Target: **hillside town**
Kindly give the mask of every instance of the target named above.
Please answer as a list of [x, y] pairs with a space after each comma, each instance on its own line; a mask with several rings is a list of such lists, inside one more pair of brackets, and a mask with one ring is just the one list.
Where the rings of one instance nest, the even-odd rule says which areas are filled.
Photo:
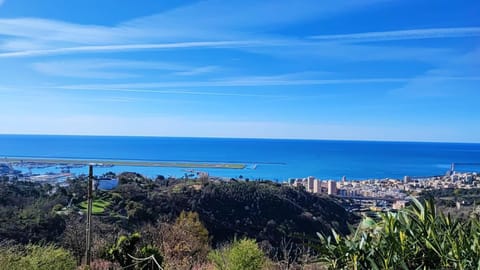
[[305, 178], [289, 179], [288, 184], [293, 187], [304, 187], [306, 191], [317, 194], [326, 194], [350, 201], [362, 208], [366, 207], [371, 210], [396, 210], [402, 208], [408, 203], [410, 196], [414, 197], [425, 191], [441, 189], [465, 189], [480, 188], [480, 175], [475, 172], [461, 172], [449, 171], [445, 176], [437, 176], [417, 178], [406, 176], [402, 179], [379, 179], [357, 180], [349, 180], [344, 176], [341, 181], [327, 180], [318, 179], [312, 176]]

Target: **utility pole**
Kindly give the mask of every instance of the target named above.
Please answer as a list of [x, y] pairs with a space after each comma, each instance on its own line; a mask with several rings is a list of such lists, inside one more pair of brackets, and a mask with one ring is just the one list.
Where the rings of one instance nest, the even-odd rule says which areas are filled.
[[91, 263], [91, 237], [92, 215], [93, 193], [93, 164], [89, 164], [88, 186], [87, 199], [88, 204], [87, 211], [86, 237], [86, 250], [85, 254], [86, 262], [87, 267], [90, 267]]

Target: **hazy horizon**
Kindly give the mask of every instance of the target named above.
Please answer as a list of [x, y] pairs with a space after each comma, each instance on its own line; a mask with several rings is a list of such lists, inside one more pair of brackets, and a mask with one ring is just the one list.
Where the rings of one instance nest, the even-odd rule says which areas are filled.
[[273, 138], [265, 137], [218, 137], [210, 136], [212, 137], [190, 136], [172, 136], [150, 135], [125, 135], [105, 134], [101, 135], [95, 134], [61, 134], [33, 133], [29, 134], [25, 133], [24, 134], [12, 133], [0, 133], [0, 136], [59, 136], [82, 137], [129, 137], [136, 138], [134, 137], [145, 138], [171, 138], [194, 139], [223, 139], [244, 140], [273, 140], [310, 141], [332, 141], [359, 142], [375, 142], [408, 143], [436, 143], [459, 144], [480, 144], [480, 141], [476, 142], [476, 141], [471, 142], [469, 141], [432, 141], [398, 140], [394, 140], [356, 139], [342, 139], [337, 138], [333, 139], [327, 138], [299, 138], [277, 137], [271, 137]]

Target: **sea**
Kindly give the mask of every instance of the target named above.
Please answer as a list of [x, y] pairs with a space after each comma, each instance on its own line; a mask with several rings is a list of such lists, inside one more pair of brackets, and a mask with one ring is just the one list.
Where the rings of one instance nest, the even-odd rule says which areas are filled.
[[[210, 176], [216, 176], [224, 178], [248, 178], [252, 180], [261, 180], [284, 181], [290, 178], [301, 178], [311, 176], [321, 179], [340, 180], [344, 175], [348, 180], [393, 178], [400, 179], [405, 176], [420, 177], [443, 175], [450, 169], [451, 163], [480, 163], [480, 144], [466, 143], [395, 142], [373, 141], [298, 140], [276, 139], [201, 138], [154, 137], [86, 136], [34, 135], [0, 135], [0, 160], [6, 157], [16, 157], [88, 159], [185, 162], [192, 163], [239, 163], [247, 165], [244, 169], [147, 167], [120, 166], [95, 168], [95, 174], [99, 175], [111, 171], [117, 173], [126, 171], [137, 172], [152, 178], [158, 175], [180, 177], [192, 172], [208, 172]], [[480, 172], [480, 165], [456, 165], [456, 171], [465, 172]], [[56, 172], [60, 168], [54, 167], [32, 169], [32, 173]], [[73, 174], [87, 174], [87, 167], [71, 168]]]

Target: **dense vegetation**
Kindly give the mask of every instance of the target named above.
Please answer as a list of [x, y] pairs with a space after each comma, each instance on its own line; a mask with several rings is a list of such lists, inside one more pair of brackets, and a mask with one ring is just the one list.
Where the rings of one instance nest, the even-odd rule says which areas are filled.
[[322, 242], [320, 246], [320, 260], [328, 265], [330, 269], [480, 269], [480, 217], [474, 214], [466, 220], [455, 219], [438, 211], [432, 200], [421, 202], [414, 200], [414, 204], [409, 208], [397, 213], [389, 213], [381, 214], [379, 222], [366, 217], [353, 234], [345, 237], [336, 234], [332, 236], [319, 235]]
[[[103, 266], [113, 263], [118, 266], [134, 263], [133, 259], [118, 250], [130, 250], [129, 255], [141, 257], [154, 256], [157, 261], [173, 269], [187, 269], [188, 261], [210, 264], [207, 258], [211, 248], [223, 248], [236, 239], [254, 239], [262, 253], [277, 261], [285, 261], [289, 265], [298, 264], [301, 256], [313, 256], [315, 251], [309, 247], [319, 243], [316, 232], [328, 233], [333, 229], [342, 233], [348, 233], [348, 222], [354, 222], [355, 218], [330, 198], [311, 195], [302, 189], [295, 189], [270, 182], [208, 182], [179, 180], [159, 178], [153, 181], [134, 173], [119, 174], [119, 186], [111, 191], [96, 190], [95, 194], [94, 213], [93, 257]], [[0, 182], [0, 241], [10, 240], [10, 246], [32, 244], [53, 243], [68, 250], [78, 264], [82, 263], [85, 247], [85, 219], [86, 179], [79, 178], [70, 181], [64, 187], [24, 182]], [[191, 231], [192, 224], [196, 224], [195, 230]], [[186, 243], [181, 246], [177, 243]]]
[[480, 214], [480, 188], [460, 189], [446, 188], [448, 189], [438, 189], [425, 191], [420, 194], [420, 197], [426, 199], [435, 200], [436, 207], [445, 214], [449, 214], [454, 217], [462, 219], [468, 219], [472, 212]]
[[[211, 270], [266, 269], [480, 269], [480, 213], [473, 211], [456, 219], [444, 213], [445, 206], [441, 201], [433, 203], [432, 196], [444, 199], [453, 198], [456, 202], [477, 196], [475, 190], [450, 190], [424, 194], [425, 201], [415, 201], [410, 207], [395, 213], [382, 213], [375, 219], [365, 217], [351, 234], [347, 224], [359, 223], [357, 218], [348, 213], [330, 198], [313, 195], [305, 191], [269, 182], [214, 182], [165, 179], [148, 180], [135, 173], [120, 174], [118, 187], [110, 191], [96, 190], [95, 195], [93, 230], [92, 269], [158, 269], [159, 265], [166, 269], [207, 269]], [[83, 262], [85, 249], [85, 207], [86, 181], [82, 177], [70, 181], [63, 187], [37, 183], [0, 181], [0, 269], [74, 269]]]
[[76, 267], [76, 263], [70, 253], [64, 249], [50, 245], [44, 246], [32, 245], [22, 246], [17, 245], [13, 246], [2, 246], [0, 250], [0, 269], [17, 270], [23, 270], [27, 269], [32, 270], [58, 270], [73, 269]]
[[41, 241], [54, 242], [58, 240], [65, 227], [65, 222], [64, 218], [53, 211], [55, 205], [64, 205], [68, 203], [67, 191], [65, 189], [54, 187], [50, 185], [41, 185], [27, 182], [15, 183], [3, 182], [0, 182], [0, 239], [9, 239], [26, 244], [31, 242], [36, 243]]

